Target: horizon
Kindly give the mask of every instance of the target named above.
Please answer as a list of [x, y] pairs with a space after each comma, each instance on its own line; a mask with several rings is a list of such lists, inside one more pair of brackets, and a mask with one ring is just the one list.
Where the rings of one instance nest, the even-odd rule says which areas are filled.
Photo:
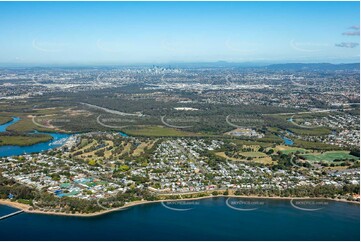
[[80, 66], [141, 65], [165, 65], [193, 63], [215, 63], [219, 62], [263, 64], [302, 63], [359, 63], [359, 21], [359, 2], [159, 2], [153, 3], [145, 2], [0, 2], [0, 29], [3, 37], [0, 41], [0, 66]]
[[[23, 64], [15, 63], [10, 63], [6, 64], [0, 63], [0, 68], [4, 69], [9, 68], [78, 68], [103, 68], [112, 67], [116, 68], [123, 67], [143, 67], [143, 68], [152, 66], [155, 67], [162, 67], [167, 66], [173, 68], [182, 68], [188, 65], [196, 67], [202, 67], [202, 65], [206, 65], [211, 68], [219, 67], [224, 68], [230, 67], [247, 68], [258, 68], [270, 66], [275, 65], [290, 65], [294, 64], [301, 65], [322, 65], [322, 64], [338, 66], [341, 65], [360, 65], [360, 62], [342, 62], [338, 63], [326, 62], [268, 62], [270, 63], [262, 62], [237, 62], [217, 61], [212, 62], [175, 62], [153, 63], [133, 63], [111, 64], [103, 63], [86, 64], [82, 63], [70, 64], [65, 63], [61, 64], [33, 64], [21, 63]], [[221, 64], [228, 65], [226, 66], [218, 66]]]

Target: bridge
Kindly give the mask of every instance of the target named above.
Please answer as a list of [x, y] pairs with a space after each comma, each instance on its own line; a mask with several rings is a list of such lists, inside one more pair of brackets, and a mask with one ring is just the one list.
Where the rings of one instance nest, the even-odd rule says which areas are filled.
[[2, 216], [1, 218], [0, 216], [0, 220], [4, 220], [5, 219], [16, 215], [24, 212], [24, 210], [21, 210], [14, 212], [10, 214]]

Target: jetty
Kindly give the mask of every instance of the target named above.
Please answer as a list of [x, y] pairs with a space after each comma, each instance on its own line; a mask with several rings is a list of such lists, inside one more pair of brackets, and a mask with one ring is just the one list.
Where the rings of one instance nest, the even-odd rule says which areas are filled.
[[10, 214], [6, 215], [0, 217], [0, 220], [4, 220], [5, 219], [19, 214], [24, 212], [24, 210], [20, 210], [15, 212], [14, 212]]

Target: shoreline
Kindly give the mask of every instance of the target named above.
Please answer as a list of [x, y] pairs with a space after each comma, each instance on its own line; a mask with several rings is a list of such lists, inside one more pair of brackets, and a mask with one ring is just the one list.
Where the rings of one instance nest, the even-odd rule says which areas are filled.
[[300, 200], [312, 199], [317, 200], [325, 200], [337, 202], [351, 203], [360, 205], [360, 202], [356, 201], [349, 201], [345, 199], [337, 199], [318, 197], [314, 198], [310, 197], [274, 197], [258, 196], [252, 195], [254, 196], [236, 195], [218, 195], [216, 196], [211, 195], [207, 196], [194, 198], [174, 199], [166, 199], [150, 201], [137, 201], [128, 203], [123, 206], [118, 208], [114, 208], [97, 212], [85, 214], [76, 214], [56, 212], [48, 212], [36, 210], [29, 210], [31, 206], [29, 205], [2, 199], [0, 199], [0, 205], [4, 205], [22, 210], [26, 213], [39, 214], [59, 216], [87, 217], [93, 217], [102, 215], [107, 214], [113, 212], [125, 210], [128, 208], [140, 205], [158, 203], [166, 202], [187, 201], [193, 201], [206, 199], [217, 198], [237, 198], [256, 199], [256, 198], [260, 199], [283, 200], [291, 200], [295, 199]]

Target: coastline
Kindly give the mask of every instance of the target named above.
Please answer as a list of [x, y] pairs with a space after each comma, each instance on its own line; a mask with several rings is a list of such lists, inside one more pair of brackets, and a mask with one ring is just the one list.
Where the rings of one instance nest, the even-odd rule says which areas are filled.
[[135, 206], [147, 204], [167, 202], [184, 201], [193, 201], [214, 198], [222, 197], [227, 198], [236, 198], [257, 199], [255, 198], [261, 199], [284, 200], [291, 200], [295, 199], [300, 200], [312, 199], [317, 200], [325, 200], [338, 202], [342, 202], [356, 204], [360, 205], [360, 202], [354, 201], [349, 201], [345, 199], [336, 199], [320, 197], [315, 198], [309, 197], [274, 197], [258, 196], [254, 195], [250, 196], [240, 195], [218, 195], [216, 196], [212, 195], [207, 196], [194, 198], [170, 199], [166, 199], [150, 201], [136, 201], [128, 203], [123, 206], [118, 208], [114, 208], [93, 213], [84, 214], [76, 213], [76, 214], [56, 212], [48, 212], [36, 210], [29, 210], [31, 206], [29, 205], [2, 199], [0, 199], [0, 205], [4, 205], [22, 210], [27, 213], [39, 214], [61, 216], [86, 217], [91, 217], [98, 216], [113, 212], [125, 210], [126, 209]]

